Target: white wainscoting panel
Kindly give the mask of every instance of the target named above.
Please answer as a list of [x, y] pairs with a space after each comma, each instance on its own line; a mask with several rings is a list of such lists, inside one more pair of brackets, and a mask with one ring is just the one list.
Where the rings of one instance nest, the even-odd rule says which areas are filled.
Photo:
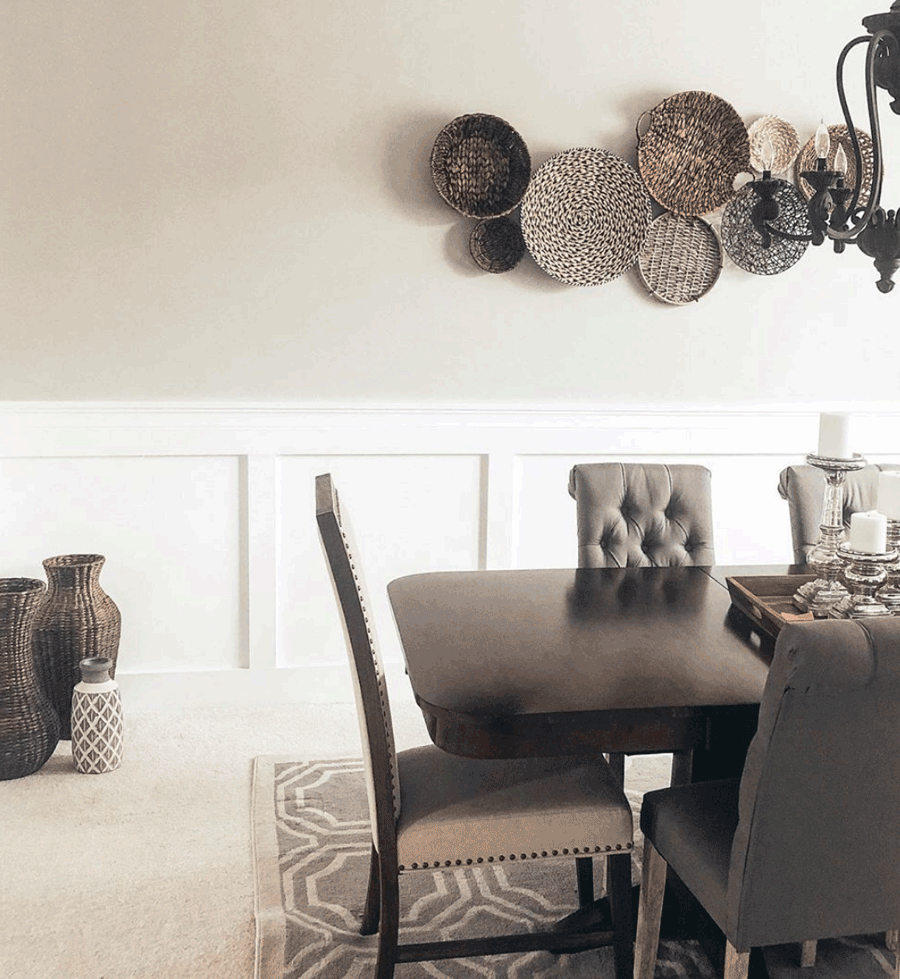
[[[816, 447], [819, 407], [728, 408], [390, 407], [285, 407], [262, 405], [0, 403], [0, 508], [3, 524], [0, 576], [43, 576], [41, 559], [56, 554], [92, 551], [107, 556], [101, 582], [123, 611], [123, 630], [117, 675], [129, 705], [237, 701], [350, 701], [352, 697], [339, 618], [314, 524], [314, 475], [332, 471], [356, 534], [393, 697], [411, 697], [384, 588], [389, 580], [404, 574], [447, 569], [572, 566], [576, 559], [575, 510], [566, 485], [573, 463], [605, 460], [701, 463], [712, 470], [717, 559], [722, 563], [784, 563], [792, 556], [787, 507], [777, 494], [778, 473]], [[872, 462], [900, 460], [900, 403], [870, 407], [854, 416], [855, 447]]]

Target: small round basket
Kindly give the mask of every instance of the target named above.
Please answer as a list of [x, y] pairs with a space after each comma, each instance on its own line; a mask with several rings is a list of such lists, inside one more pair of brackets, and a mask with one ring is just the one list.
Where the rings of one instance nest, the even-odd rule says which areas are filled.
[[651, 202], [637, 172], [621, 158], [606, 150], [590, 148], [575, 148], [554, 155], [536, 171], [521, 204], [522, 232], [528, 250], [539, 266], [550, 275], [568, 284], [590, 286], [606, 283], [621, 275], [635, 263], [645, 241], [651, 220]]
[[714, 231], [703, 219], [666, 213], [656, 218], [651, 225], [645, 246], [639, 255], [638, 266], [640, 277], [652, 295], [663, 302], [680, 305], [699, 300], [716, 284], [722, 268], [722, 251]]
[[526, 252], [526, 248], [520, 225], [510, 217], [505, 217], [481, 220], [472, 231], [469, 244], [471, 255], [478, 266], [489, 273], [502, 273], [514, 269]]
[[[724, 208], [721, 226], [722, 244], [727, 254], [735, 264], [746, 271], [761, 275], [774, 275], [785, 271], [798, 262], [807, 249], [809, 242], [788, 240], [773, 235], [770, 247], [764, 249], [761, 237], [752, 224], [751, 215], [758, 198], [750, 186], [744, 186]], [[773, 227], [794, 234], [806, 234], [809, 230], [806, 203], [797, 189], [791, 184], [787, 184], [777, 197], [781, 212], [777, 221], [772, 222]]]
[[531, 165], [529, 152], [522, 138], [507, 122], [493, 115], [477, 113], [457, 117], [441, 130], [432, 148], [431, 167], [435, 186], [446, 203], [465, 216], [477, 218], [499, 217], [512, 211], [520, 202], [529, 182]]
[[[706, 92], [690, 91], [670, 96], [638, 120], [638, 169], [653, 199], [672, 213], [694, 216], [709, 213], [725, 203], [734, 193], [734, 179], [740, 173], [750, 171], [749, 139], [741, 117], [729, 103], [717, 96]], [[646, 131], [642, 135], [640, 129], [645, 116], [649, 119]]]
[[[830, 148], [827, 158], [826, 169], [833, 169], [836, 152], [839, 144], [843, 146], [847, 159], [847, 169], [844, 176], [845, 187], [853, 187], [857, 184], [856, 161], [849, 129], [844, 125], [827, 126], [830, 140]], [[859, 199], [859, 205], [866, 205], [870, 195], [873, 175], [873, 143], [869, 134], [856, 127], [856, 133], [859, 143], [863, 166], [863, 176]], [[811, 185], [799, 175], [803, 172], [815, 170], [817, 165], [817, 158], [815, 150], [815, 137], [812, 137], [802, 149], [795, 163], [795, 182], [806, 201], [810, 200], [815, 192]]]
[[774, 115], [767, 115], [756, 120], [748, 129], [750, 149], [750, 162], [755, 171], [762, 173], [765, 169], [762, 151], [767, 139], [771, 144], [775, 155], [770, 171], [775, 174], [785, 173], [794, 161], [800, 148], [799, 138], [795, 128], [789, 123]]

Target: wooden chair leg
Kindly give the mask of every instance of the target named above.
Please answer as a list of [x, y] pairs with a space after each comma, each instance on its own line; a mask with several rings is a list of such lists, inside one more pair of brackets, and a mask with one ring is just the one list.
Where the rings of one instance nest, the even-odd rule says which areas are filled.
[[800, 964], [801, 968], [810, 968], [815, 966], [817, 951], [817, 940], [810, 940], [802, 943], [801, 948]]
[[360, 933], [364, 935], [370, 935], [376, 933], [379, 927], [380, 895], [380, 869], [377, 851], [373, 843], [371, 850], [367, 891]]
[[750, 951], [739, 952], [730, 942], [726, 941], [724, 973], [724, 979], [747, 979], [749, 967], [750, 955]]
[[625, 757], [625, 753], [610, 753], [608, 757], [608, 762], [611, 770], [617, 781], [620, 786], [624, 786]]
[[615, 979], [634, 979], [634, 933], [633, 926], [631, 853], [613, 855], [607, 858], [607, 879], [613, 929], [615, 933], [614, 956]]
[[653, 845], [649, 839], [645, 838], [635, 951], [634, 979], [653, 979], [658, 949], [661, 917], [667, 872], [667, 863]]
[[399, 924], [399, 882], [396, 874], [385, 874], [382, 866], [380, 876], [380, 918], [376, 964], [374, 973], [375, 979], [392, 979], [397, 955]]
[[673, 752], [670, 783], [672, 786], [686, 784], [691, 783], [692, 772], [693, 752], [690, 750]]
[[888, 947], [894, 954], [894, 969], [891, 974], [893, 979], [900, 979], [900, 930], [891, 930], [886, 933], [886, 943]]
[[593, 859], [589, 857], [576, 857], [576, 867], [577, 887], [579, 907], [584, 910], [593, 904], [594, 898]]

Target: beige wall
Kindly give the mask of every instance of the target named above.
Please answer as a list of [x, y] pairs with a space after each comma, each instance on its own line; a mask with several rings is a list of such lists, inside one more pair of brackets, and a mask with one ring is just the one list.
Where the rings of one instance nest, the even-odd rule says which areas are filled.
[[[442, 204], [431, 183], [427, 157], [439, 128], [458, 114], [477, 111], [499, 114], [522, 132], [536, 167], [555, 152], [577, 146], [601, 146], [634, 161], [634, 126], [640, 112], [681, 89], [710, 90], [731, 102], [747, 122], [771, 112], [792, 121], [805, 141], [820, 120], [840, 122], [832, 75], [838, 51], [878, 5], [765, 0], [726, 10], [720, 0], [633, 3], [473, 0], [214, 0], [15, 0], [4, 5], [0, 59], [0, 161], [3, 232], [0, 236], [0, 400], [224, 400], [330, 402], [589, 402], [615, 405], [866, 402], [897, 398], [900, 295], [880, 296], [868, 260], [837, 258], [824, 246], [783, 276], [759, 278], [727, 265], [711, 295], [689, 308], [670, 308], [647, 296], [634, 271], [607, 286], [585, 289], [561, 286], [527, 259], [514, 272], [496, 277], [479, 272], [466, 255], [470, 223]], [[884, 107], [891, 159], [900, 165], [900, 122]], [[886, 204], [900, 200], [900, 186], [888, 174]]]

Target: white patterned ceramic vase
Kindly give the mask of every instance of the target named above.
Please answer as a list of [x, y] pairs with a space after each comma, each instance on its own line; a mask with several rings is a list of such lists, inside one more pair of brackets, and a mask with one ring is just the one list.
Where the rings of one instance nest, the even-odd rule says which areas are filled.
[[71, 740], [73, 761], [78, 772], [89, 774], [99, 774], [112, 771], [121, 765], [123, 750], [123, 716], [119, 684], [108, 675], [113, 663], [108, 657], [92, 657], [80, 660], [81, 680], [74, 688], [72, 702]]

